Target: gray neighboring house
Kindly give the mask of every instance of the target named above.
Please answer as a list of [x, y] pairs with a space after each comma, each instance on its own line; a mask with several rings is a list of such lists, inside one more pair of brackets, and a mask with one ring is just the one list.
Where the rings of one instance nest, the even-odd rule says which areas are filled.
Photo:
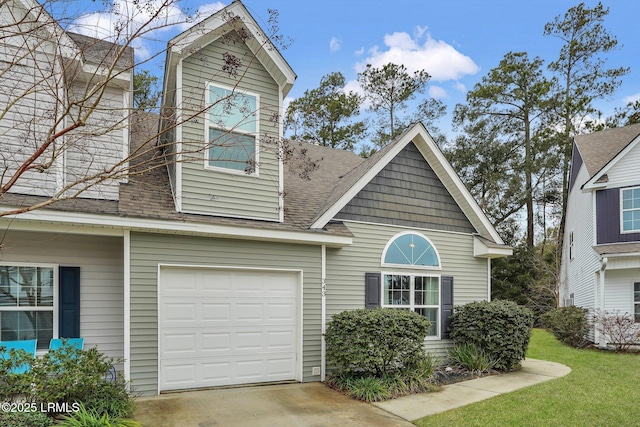
[[[297, 77], [276, 48], [263, 44], [262, 30], [240, 1], [235, 2], [170, 41], [164, 80], [163, 110], [176, 112], [160, 122], [168, 166], [149, 170], [145, 167], [164, 158], [146, 159], [126, 181], [107, 183], [118, 192], [105, 191], [9, 218], [0, 218], [4, 238], [0, 258], [0, 289], [10, 294], [21, 290], [1, 281], [3, 269], [19, 283], [22, 272], [41, 276], [41, 289], [51, 295], [51, 304], [36, 309], [47, 313], [42, 323], [25, 324], [31, 307], [0, 305], [0, 339], [82, 335], [88, 345], [125, 360], [122, 370], [138, 392], [149, 396], [171, 390], [292, 380], [308, 382], [324, 380], [326, 365], [322, 332], [333, 314], [344, 310], [371, 307], [409, 308], [428, 317], [433, 324], [424, 346], [437, 354], [451, 345], [446, 328], [453, 306], [490, 298], [490, 259], [511, 254], [421, 123], [413, 126], [389, 145], [366, 160], [352, 153], [303, 143], [289, 144], [289, 161], [283, 163], [277, 142], [282, 138], [281, 105]], [[109, 139], [132, 152], [157, 132], [158, 120], [152, 115], [138, 115], [129, 122], [130, 133]], [[25, 189], [0, 199], [1, 209], [37, 200], [47, 195]], [[230, 51], [243, 62], [239, 81], [221, 72], [223, 54]], [[215, 101], [232, 93], [247, 110], [218, 109]], [[298, 166], [301, 158], [317, 160], [319, 167], [306, 178]], [[123, 109], [131, 94], [123, 89]], [[12, 136], [6, 130], [0, 146]]]
[[[560, 295], [563, 305], [575, 305], [594, 310], [634, 315], [636, 323], [640, 322], [640, 123], [627, 126], [576, 136], [573, 149], [570, 185], [560, 281]], [[608, 338], [592, 330], [588, 338], [602, 345], [606, 344]]]

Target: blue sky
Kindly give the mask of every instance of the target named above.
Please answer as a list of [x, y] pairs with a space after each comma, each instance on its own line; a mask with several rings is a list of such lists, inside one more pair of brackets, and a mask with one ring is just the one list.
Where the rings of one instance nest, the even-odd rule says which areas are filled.
[[[560, 40], [542, 35], [545, 24], [579, 2], [562, 0], [421, 0], [396, 0], [392, 3], [355, 0], [294, 1], [288, 0], [244, 0], [245, 5], [262, 25], [268, 18], [267, 9], [278, 9], [281, 33], [294, 41], [282, 53], [299, 77], [288, 97], [294, 98], [317, 86], [322, 76], [339, 70], [355, 89], [356, 74], [368, 63], [379, 66], [391, 61], [404, 64], [409, 70], [424, 69], [432, 76], [426, 95], [441, 99], [451, 113], [456, 103], [464, 102], [466, 93], [510, 51], [527, 51], [530, 57], [539, 56], [547, 62], [554, 60], [561, 45]], [[611, 9], [604, 25], [617, 38], [622, 47], [608, 56], [608, 67], [631, 66], [631, 73], [624, 78], [622, 86], [612, 99], [599, 101], [597, 106], [607, 114], [633, 100], [640, 98], [640, 49], [637, 19], [640, 14], [640, 2], [628, 0], [611, 0], [602, 4]], [[187, 3], [192, 10], [200, 8], [207, 14], [230, 2], [191, 0]], [[179, 29], [157, 31], [152, 37], [162, 43], [175, 35]], [[449, 133], [450, 117], [441, 122], [441, 129]], [[140, 54], [154, 49], [149, 45], [140, 45]], [[161, 73], [162, 68], [156, 64], [151, 70]], [[598, 2], [586, 1], [586, 6], [594, 6]], [[177, 3], [177, 7], [184, 7], [184, 3]], [[89, 8], [91, 2], [82, 2]]]

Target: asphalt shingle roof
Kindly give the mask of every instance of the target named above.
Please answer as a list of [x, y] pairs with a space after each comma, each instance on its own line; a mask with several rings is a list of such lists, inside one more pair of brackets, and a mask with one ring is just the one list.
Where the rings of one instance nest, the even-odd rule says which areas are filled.
[[590, 177], [594, 176], [612, 160], [640, 134], [640, 123], [623, 127], [608, 129], [594, 133], [576, 136], [575, 141]]

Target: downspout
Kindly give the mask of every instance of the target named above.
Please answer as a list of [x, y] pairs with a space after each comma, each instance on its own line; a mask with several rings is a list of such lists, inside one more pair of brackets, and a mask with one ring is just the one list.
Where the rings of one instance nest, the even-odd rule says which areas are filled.
[[326, 245], [322, 245], [321, 250], [321, 381], [324, 382], [326, 373], [326, 344], [325, 340], [326, 324]]
[[[600, 314], [604, 313], [605, 307], [605, 271], [607, 267], [608, 261], [608, 257], [604, 257], [601, 259], [600, 276], [600, 291], [598, 308], [600, 312]], [[606, 335], [603, 333], [599, 333], [598, 344], [600, 348], [606, 348], [607, 344]], [[597, 332], [597, 325], [596, 330]]]
[[130, 250], [130, 230], [124, 230], [124, 235], [123, 237], [124, 245], [124, 310], [124, 371], [125, 381], [131, 381], [131, 297], [131, 283], [130, 279], [131, 275]]
[[488, 271], [487, 274], [487, 281], [488, 279], [487, 286], [488, 290], [487, 301], [491, 301], [492, 282], [491, 281], [491, 258], [487, 258]]

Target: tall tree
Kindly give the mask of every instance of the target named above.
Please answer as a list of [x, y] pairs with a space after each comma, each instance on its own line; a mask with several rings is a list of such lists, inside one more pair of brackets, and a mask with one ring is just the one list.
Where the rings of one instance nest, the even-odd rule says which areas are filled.
[[143, 70], [143, 71], [135, 73], [133, 79], [133, 101], [134, 109], [139, 110], [151, 110], [157, 108], [161, 93], [158, 86], [158, 76], [154, 76], [147, 70]]
[[302, 139], [311, 141], [318, 145], [327, 146], [349, 150], [353, 150], [355, 145], [366, 133], [366, 124], [362, 121], [352, 121], [357, 116], [363, 99], [353, 91], [345, 92], [345, 79], [342, 73], [335, 72], [322, 77], [319, 88], [305, 91], [303, 95], [290, 103], [287, 109], [285, 119], [285, 129], [292, 130], [292, 139]]
[[516, 140], [508, 138], [503, 135], [499, 121], [485, 119], [466, 123], [463, 130], [453, 144], [446, 145], [443, 149], [446, 156], [462, 180], [491, 222], [500, 232], [505, 241], [512, 243], [516, 241], [519, 233], [519, 222], [510, 220], [522, 209], [524, 197], [524, 188], [521, 178], [518, 152], [519, 148]]
[[609, 12], [600, 2], [593, 8], [587, 8], [583, 2], [567, 11], [564, 16], [559, 16], [544, 26], [544, 35], [559, 38], [564, 43], [561, 49], [557, 60], [549, 64], [549, 69], [557, 76], [559, 83], [559, 112], [561, 119], [561, 128], [559, 142], [561, 157], [563, 187], [561, 220], [558, 235], [558, 243], [562, 244], [564, 231], [568, 193], [568, 175], [572, 146], [572, 138], [576, 132], [575, 124], [581, 118], [594, 112], [593, 100], [609, 96], [621, 85], [621, 77], [628, 73], [629, 68], [606, 68], [606, 54], [618, 47], [617, 39], [603, 26], [604, 19]]
[[508, 141], [514, 141], [520, 149], [513, 154], [519, 155], [519, 166], [514, 172], [523, 174], [524, 190], [522, 202], [526, 209], [527, 224], [526, 235], [527, 246], [531, 248], [534, 244], [534, 225], [535, 221], [534, 202], [536, 184], [534, 180], [543, 170], [545, 156], [540, 156], [543, 149], [540, 139], [536, 138], [536, 128], [540, 125], [541, 119], [549, 111], [552, 104], [551, 94], [552, 82], [543, 76], [542, 66], [543, 62], [538, 56], [531, 61], [525, 52], [510, 52], [502, 59], [497, 67], [491, 70], [467, 95], [467, 105], [456, 107], [455, 120], [459, 123], [474, 123], [481, 119], [493, 122]]
[[397, 111], [406, 107], [406, 102], [415, 98], [415, 94], [423, 92], [430, 78], [429, 74], [423, 70], [415, 71], [413, 75], [409, 73], [404, 65], [389, 63], [380, 68], [375, 68], [369, 63], [364, 71], [358, 74], [358, 81], [364, 92], [364, 96], [371, 102], [371, 110], [388, 117], [388, 122], [384, 122], [388, 127], [389, 135], [379, 132], [379, 137], [375, 144], [382, 146], [391, 141], [399, 132], [396, 122]]

